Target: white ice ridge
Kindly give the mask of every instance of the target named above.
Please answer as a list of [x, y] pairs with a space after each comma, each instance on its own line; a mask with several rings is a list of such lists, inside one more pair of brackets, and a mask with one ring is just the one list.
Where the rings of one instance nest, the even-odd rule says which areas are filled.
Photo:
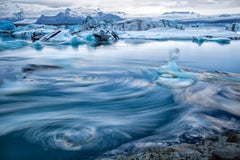
[[235, 32], [227, 31], [223, 29], [218, 27], [212, 28], [205, 27], [199, 28], [194, 28], [188, 27], [190, 28], [185, 28], [185, 30], [181, 30], [173, 28], [165, 29], [167, 28], [156, 28], [145, 31], [119, 31], [119, 37], [122, 39], [140, 39], [159, 40], [188, 40], [203, 39], [207, 41], [217, 41], [224, 40], [228, 41], [231, 39], [240, 39], [240, 34]]

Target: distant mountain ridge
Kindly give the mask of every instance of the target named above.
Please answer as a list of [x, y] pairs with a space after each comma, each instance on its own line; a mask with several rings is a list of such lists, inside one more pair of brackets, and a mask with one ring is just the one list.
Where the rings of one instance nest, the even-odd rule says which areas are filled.
[[61, 12], [56, 15], [54, 16], [47, 16], [41, 15], [41, 17], [37, 19], [36, 24], [45, 24], [50, 25], [67, 24], [82, 24], [85, 18], [83, 17], [73, 17], [67, 14]]
[[[49, 16], [41, 15], [41, 17], [37, 19], [36, 24], [43, 24], [54, 25], [69, 24], [71, 25], [76, 24], [81, 24], [84, 22], [86, 15], [79, 16], [76, 12], [72, 12], [72, 10], [68, 8], [64, 11], [66, 12], [61, 12], [54, 16]], [[98, 12], [93, 14], [95, 15], [92, 17], [99, 21], [120, 21], [124, 19], [119, 16], [114, 14], [108, 13], [104, 13], [101, 11]]]
[[176, 14], [180, 14], [187, 15], [185, 14], [189, 15], [198, 14], [198, 13], [186, 11], [174, 11], [170, 12], [165, 12], [161, 15], [169, 15]]

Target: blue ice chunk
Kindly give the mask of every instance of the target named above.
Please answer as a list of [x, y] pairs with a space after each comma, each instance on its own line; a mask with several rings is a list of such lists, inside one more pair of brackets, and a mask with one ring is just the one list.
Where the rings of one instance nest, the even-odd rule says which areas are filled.
[[179, 51], [179, 49], [175, 49], [170, 52], [170, 56], [169, 60], [167, 64], [160, 67], [159, 72], [160, 76], [163, 77], [168, 78], [172, 78], [189, 79], [194, 80], [194, 81], [198, 79], [198, 74], [192, 72], [188, 72], [183, 70], [176, 64], [176, 60], [178, 59]]
[[38, 40], [39, 41], [35, 41], [31, 46], [36, 49], [39, 50], [41, 50], [44, 46], [42, 42]]
[[19, 41], [21, 40], [17, 41], [12, 41], [0, 42], [0, 51], [5, 50], [12, 50], [21, 48], [26, 46], [29, 44], [25, 41]]
[[0, 30], [9, 31], [14, 31], [16, 28], [14, 24], [12, 23], [14, 22], [6, 21], [0, 21]]
[[92, 42], [96, 42], [96, 38], [91, 34], [92, 35], [87, 35], [86, 38], [87, 41]]
[[211, 41], [216, 42], [220, 44], [230, 44], [230, 41], [232, 41], [228, 38], [213, 38], [208, 41]]
[[231, 40], [229, 38], [221, 37], [217, 37], [213, 38], [215, 37], [209, 37], [211, 38], [208, 37], [201, 36], [197, 37], [193, 37], [193, 42], [195, 42], [200, 46], [205, 42], [215, 42], [219, 44], [230, 44]]
[[70, 40], [63, 43], [63, 44], [68, 45], [79, 46], [77, 45], [85, 44], [85, 41], [79, 39], [78, 37], [74, 36], [73, 36]]

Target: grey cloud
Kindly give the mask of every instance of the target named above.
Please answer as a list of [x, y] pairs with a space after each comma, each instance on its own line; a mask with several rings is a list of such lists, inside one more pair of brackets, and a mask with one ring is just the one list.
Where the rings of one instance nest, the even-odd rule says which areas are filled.
[[47, 0], [49, 1], [45, 0], [32, 1], [28, 0], [13, 0], [10, 2], [14, 3], [25, 4], [33, 4], [46, 6], [52, 8], [58, 8], [65, 7], [69, 7], [73, 5], [73, 3], [69, 2], [63, 2], [55, 1]]
[[[181, 8], [185, 7], [198, 8], [229, 8], [240, 7], [240, 1], [238, 0], [193, 0], [173, 0], [177, 3], [173, 5], [169, 5], [165, 7], [170, 8]], [[173, 2], [172, 0], [171, 2]]]
[[163, 0], [159, 1], [153, 0], [144, 1], [140, 0], [136, 1], [131, 0], [132, 4], [137, 7], [138, 6], [144, 7], [145, 6], [160, 6], [168, 8], [174, 8], [189, 7], [193, 7], [195, 8], [200, 7], [204, 7], [211, 8], [218, 7], [222, 8], [227, 7], [240, 7], [240, 0]]

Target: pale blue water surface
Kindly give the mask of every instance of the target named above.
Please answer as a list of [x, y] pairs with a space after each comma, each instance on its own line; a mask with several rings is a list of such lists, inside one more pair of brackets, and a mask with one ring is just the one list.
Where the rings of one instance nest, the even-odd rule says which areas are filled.
[[[94, 47], [83, 45], [73, 47], [55, 44], [49, 44], [38, 50], [31, 47], [30, 42], [18, 42], [15, 46], [12, 41], [2, 41], [0, 47], [0, 160], [30, 159], [39, 160], [46, 159], [53, 160], [77, 160], [94, 159], [103, 155], [112, 155], [132, 150], [136, 151], [148, 145], [160, 144], [165, 145], [180, 143], [184, 142], [193, 143], [208, 135], [224, 131], [226, 129], [239, 129], [240, 119], [240, 41], [233, 41], [227, 45], [220, 45], [216, 43], [205, 43], [200, 46], [188, 41], [144, 41], [128, 40], [130, 41], [119, 41], [111, 45], [105, 45]], [[31, 68], [31, 63], [37, 66], [32, 70], [23, 70]], [[177, 55], [168, 55], [172, 52]]]

